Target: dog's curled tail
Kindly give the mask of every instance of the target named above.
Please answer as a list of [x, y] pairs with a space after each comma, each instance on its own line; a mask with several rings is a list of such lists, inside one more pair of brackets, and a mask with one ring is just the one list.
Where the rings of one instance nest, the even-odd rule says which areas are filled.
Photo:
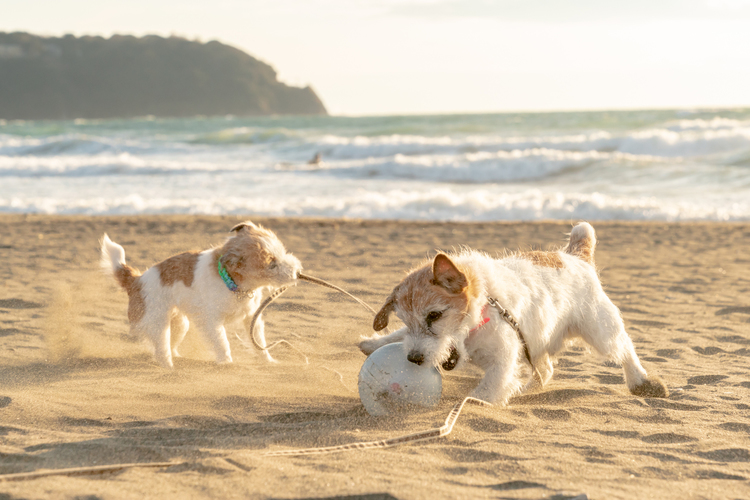
[[565, 252], [578, 257], [588, 263], [594, 266], [594, 254], [596, 243], [596, 238], [594, 229], [589, 223], [581, 222], [574, 227], [570, 234], [569, 242], [565, 249]]
[[101, 256], [100, 265], [108, 274], [112, 274], [119, 285], [129, 293], [140, 274], [137, 270], [127, 265], [125, 259], [125, 252], [122, 246], [110, 240], [106, 232], [101, 239]]

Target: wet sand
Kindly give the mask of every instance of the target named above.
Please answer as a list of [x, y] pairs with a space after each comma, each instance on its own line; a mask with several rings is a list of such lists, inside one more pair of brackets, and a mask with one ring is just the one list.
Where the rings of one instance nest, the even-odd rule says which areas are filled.
[[[217, 367], [196, 333], [190, 331], [172, 372], [156, 366], [144, 346], [128, 336], [126, 294], [98, 270], [98, 240], [105, 231], [127, 250], [128, 263], [142, 270], [175, 253], [220, 244], [239, 218], [192, 216], [81, 217], [0, 215], [0, 474], [126, 463], [174, 462], [171, 467], [131, 468], [115, 472], [0, 482], [0, 498], [322, 498], [351, 495], [355, 498], [574, 498], [747, 498], [750, 484], [750, 224], [714, 223], [594, 223], [599, 241], [595, 258], [606, 290], [621, 311], [645, 368], [665, 380], [673, 395], [667, 400], [634, 397], [627, 392], [620, 368], [603, 363], [579, 344], [562, 353], [552, 381], [542, 390], [515, 398], [507, 407], [466, 407], [450, 436], [425, 444], [306, 457], [262, 457], [262, 452], [381, 439], [440, 426], [451, 408], [477, 384], [482, 372], [472, 368], [445, 374], [443, 399], [437, 408], [386, 418], [371, 417], [363, 410], [356, 392], [357, 373], [365, 357], [355, 348], [359, 337], [371, 333], [371, 317], [347, 298], [307, 283], [290, 290], [266, 311], [267, 340], [287, 339], [310, 358], [307, 366], [297, 353], [280, 347], [273, 353], [280, 363], [270, 364], [231, 337], [234, 364]], [[340, 285], [377, 308], [408, 269], [439, 250], [466, 245], [492, 253], [563, 245], [570, 223], [439, 223], [255, 218], [274, 231], [305, 266], [306, 272]]]

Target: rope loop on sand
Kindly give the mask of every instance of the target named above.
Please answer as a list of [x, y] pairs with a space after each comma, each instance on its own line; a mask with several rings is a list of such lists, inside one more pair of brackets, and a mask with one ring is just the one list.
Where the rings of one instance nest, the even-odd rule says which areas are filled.
[[283, 286], [274, 291], [269, 297], [265, 299], [256, 312], [252, 320], [250, 332], [249, 336], [252, 341], [252, 346], [244, 340], [235, 332], [235, 336], [244, 348], [250, 349], [252, 347], [258, 350], [263, 351], [267, 351], [281, 344], [285, 345], [297, 353], [304, 358], [305, 364], [309, 364], [309, 358], [300, 350], [287, 341], [282, 339], [265, 346], [261, 345], [256, 338], [254, 332], [254, 328], [258, 318], [264, 309], [276, 298], [289, 288], [291, 286]]
[[[383, 440], [354, 443], [336, 446], [290, 450], [282, 450], [263, 453], [262, 456], [270, 457], [279, 456], [301, 456], [327, 454], [353, 450], [362, 450], [393, 447], [401, 445], [432, 440], [449, 435], [452, 431], [462, 410], [467, 403], [483, 406], [493, 406], [489, 403], [472, 397], [467, 397], [462, 401], [454, 405], [447, 417], [443, 426], [436, 428]], [[157, 462], [153, 463], [138, 463], [116, 464], [100, 466], [61, 469], [20, 473], [4, 474], [0, 475], [0, 482], [29, 480], [52, 476], [73, 476], [111, 473], [126, 469], [142, 467], [147, 468], [155, 468], [168, 467], [181, 464], [178, 462]]]
[[447, 417], [443, 426], [419, 432], [382, 440], [346, 444], [342, 445], [325, 447], [274, 451], [263, 453], [262, 456], [302, 456], [335, 453], [352, 450], [362, 450], [393, 447], [401, 445], [432, 440], [449, 435], [452, 431], [454, 426], [464, 407], [468, 403], [481, 406], [492, 406], [491, 403], [471, 397], [467, 397], [462, 401], [454, 405]]

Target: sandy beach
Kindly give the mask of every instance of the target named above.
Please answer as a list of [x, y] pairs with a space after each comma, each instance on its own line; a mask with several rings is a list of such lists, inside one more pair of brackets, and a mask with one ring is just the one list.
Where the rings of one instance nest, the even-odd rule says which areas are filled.
[[[623, 382], [621, 369], [604, 363], [580, 344], [560, 355], [553, 380], [543, 390], [517, 397], [504, 407], [466, 407], [450, 436], [423, 444], [304, 457], [262, 457], [262, 452], [383, 439], [440, 426], [453, 405], [467, 396], [482, 374], [473, 368], [445, 374], [442, 401], [436, 408], [388, 418], [373, 418], [363, 410], [356, 391], [357, 374], [365, 356], [355, 347], [360, 336], [371, 334], [372, 317], [344, 296], [304, 283], [288, 291], [266, 310], [266, 339], [286, 339], [309, 358], [309, 365], [295, 351], [277, 348], [273, 365], [231, 337], [233, 365], [217, 366], [195, 333], [190, 331], [172, 372], [159, 367], [141, 344], [128, 336], [126, 294], [98, 270], [98, 240], [105, 231], [126, 249], [129, 264], [142, 270], [174, 253], [219, 245], [240, 216], [80, 216], [0, 215], [0, 474], [132, 463], [174, 463], [170, 466], [127, 468], [119, 471], [85, 475], [61, 475], [10, 481], [0, 475], [0, 499], [73, 498], [401, 498], [634, 499], [748, 498], [750, 490], [750, 223], [594, 222], [599, 241], [596, 257], [604, 288], [621, 311], [644, 367], [665, 380], [672, 394], [667, 400], [632, 397]], [[404, 273], [437, 250], [466, 245], [498, 255], [507, 249], [547, 249], [563, 245], [570, 222], [501, 223], [459, 223], [253, 218], [274, 231], [310, 274], [340, 285], [377, 309]]]

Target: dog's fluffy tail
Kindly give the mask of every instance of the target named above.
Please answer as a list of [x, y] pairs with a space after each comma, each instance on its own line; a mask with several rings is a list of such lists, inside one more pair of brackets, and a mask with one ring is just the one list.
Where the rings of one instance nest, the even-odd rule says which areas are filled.
[[594, 266], [594, 254], [596, 243], [596, 238], [594, 229], [589, 223], [581, 222], [574, 227], [570, 234], [569, 242], [564, 251], [570, 254], [578, 257]]
[[140, 274], [137, 270], [127, 265], [125, 259], [125, 252], [122, 246], [110, 240], [106, 232], [101, 239], [101, 256], [100, 265], [108, 274], [112, 274], [119, 285], [129, 293]]

